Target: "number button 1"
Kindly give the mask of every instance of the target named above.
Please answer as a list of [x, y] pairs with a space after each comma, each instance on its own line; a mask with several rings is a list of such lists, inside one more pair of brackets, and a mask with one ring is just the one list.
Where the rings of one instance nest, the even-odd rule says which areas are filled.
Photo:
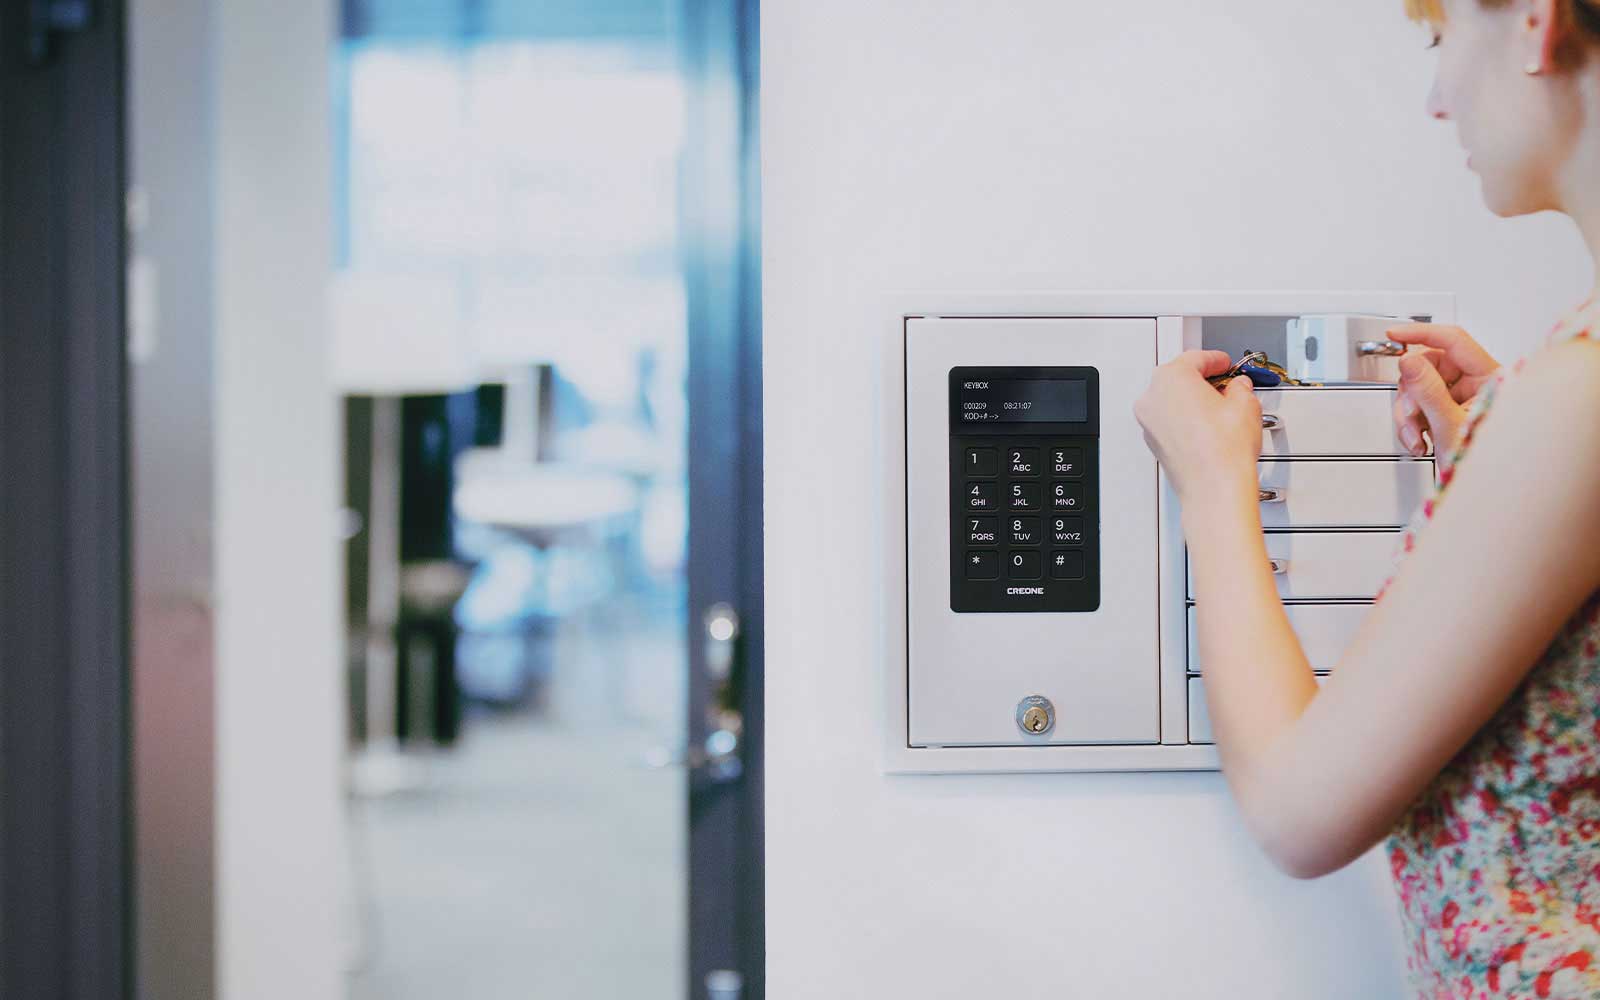
[[992, 477], [998, 475], [999, 461], [999, 452], [993, 448], [966, 448], [965, 469], [966, 475], [981, 477]]

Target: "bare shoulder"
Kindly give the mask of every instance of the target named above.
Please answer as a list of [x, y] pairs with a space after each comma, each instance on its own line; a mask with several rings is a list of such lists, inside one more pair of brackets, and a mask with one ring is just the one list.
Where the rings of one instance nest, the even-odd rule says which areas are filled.
[[1556, 435], [1563, 441], [1600, 440], [1600, 340], [1579, 337], [1562, 341], [1528, 356], [1518, 373], [1508, 379], [1500, 389], [1494, 404], [1494, 419], [1486, 422], [1483, 437], [1503, 436], [1504, 432], [1523, 433], [1538, 432]]
[[1577, 396], [1592, 405], [1600, 406], [1600, 340], [1588, 337], [1571, 337], [1529, 355], [1523, 363], [1522, 371], [1505, 385], [1508, 391], [1520, 385], [1552, 387], [1566, 386], [1575, 389], [1591, 390]]

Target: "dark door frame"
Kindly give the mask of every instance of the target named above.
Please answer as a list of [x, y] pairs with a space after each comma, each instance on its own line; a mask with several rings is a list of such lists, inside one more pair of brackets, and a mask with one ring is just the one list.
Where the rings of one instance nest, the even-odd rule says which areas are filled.
[[[124, 360], [124, 28], [122, 0], [95, 0], [89, 24], [68, 34], [38, 36], [29, 21], [36, 11], [74, 6], [14, 1], [0, 6], [0, 995], [12, 1000], [131, 997], [132, 977], [128, 579], [127, 387]], [[30, 50], [29, 41], [44, 37], [49, 51]]]
[[[742, 982], [741, 1000], [764, 997], [763, 612], [761, 301], [759, 205], [759, 0], [684, 0], [680, 7], [688, 112], [682, 184], [684, 250], [689, 332], [689, 762], [689, 1000], [708, 997], [708, 977], [716, 970], [734, 971]], [[707, 611], [724, 604], [737, 613], [738, 629], [725, 679], [719, 679], [706, 629]], [[737, 758], [731, 770], [706, 739], [737, 716]]]

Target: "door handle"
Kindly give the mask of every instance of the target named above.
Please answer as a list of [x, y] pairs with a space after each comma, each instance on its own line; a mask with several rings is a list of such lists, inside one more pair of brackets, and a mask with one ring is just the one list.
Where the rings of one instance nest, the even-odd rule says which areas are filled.
[[708, 608], [702, 617], [705, 667], [710, 688], [704, 715], [706, 736], [702, 747], [690, 749], [685, 762], [692, 768], [705, 774], [713, 784], [732, 782], [742, 776], [743, 720], [741, 702], [743, 683], [740, 643], [741, 634], [739, 614], [731, 604], [719, 601]]
[[709, 678], [716, 683], [724, 683], [731, 677], [735, 652], [735, 644], [739, 634], [739, 618], [735, 608], [724, 602], [719, 602], [708, 608], [703, 617], [704, 635], [704, 657]]
[[1405, 346], [1389, 340], [1383, 341], [1360, 341], [1357, 346], [1357, 353], [1359, 357], [1382, 356], [1399, 356], [1404, 355], [1406, 350]]
[[650, 770], [664, 770], [683, 768], [704, 772], [713, 783], [727, 783], [742, 776], [741, 736], [733, 729], [719, 728], [708, 734], [702, 746], [657, 747], [645, 752], [639, 759], [638, 765]]
[[708, 973], [705, 981], [707, 993], [707, 1000], [741, 1000], [743, 988], [743, 976], [734, 970], [718, 969]]

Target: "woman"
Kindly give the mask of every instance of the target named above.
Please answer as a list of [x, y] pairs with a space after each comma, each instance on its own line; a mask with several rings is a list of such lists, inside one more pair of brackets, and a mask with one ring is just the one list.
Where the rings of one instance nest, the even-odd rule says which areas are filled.
[[[1600, 302], [1593, 296], [1554, 331], [1543, 348], [1506, 371], [1460, 329], [1400, 326], [1390, 336], [1421, 348], [1405, 356], [1395, 415], [1402, 440], [1419, 455], [1429, 434], [1440, 460], [1440, 485], [1404, 535], [1396, 571], [1321, 691], [1285, 617], [1268, 570], [1256, 495], [1261, 413], [1247, 378], [1235, 378], [1221, 394], [1204, 379], [1229, 367], [1223, 352], [1193, 350], [1159, 369], [1135, 412], [1180, 498], [1198, 608], [1227, 608], [1198, 618], [1209, 708], [1226, 777], [1250, 829], [1277, 864], [1292, 875], [1311, 878], [1340, 868], [1385, 838], [1412, 954], [1409, 963], [1417, 990], [1426, 997], [1600, 997]], [[1506, 217], [1553, 209], [1573, 218], [1596, 260], [1600, 249], [1600, 0], [1406, 0], [1411, 15], [1433, 27], [1439, 62], [1428, 112], [1455, 125], [1491, 210]]]

